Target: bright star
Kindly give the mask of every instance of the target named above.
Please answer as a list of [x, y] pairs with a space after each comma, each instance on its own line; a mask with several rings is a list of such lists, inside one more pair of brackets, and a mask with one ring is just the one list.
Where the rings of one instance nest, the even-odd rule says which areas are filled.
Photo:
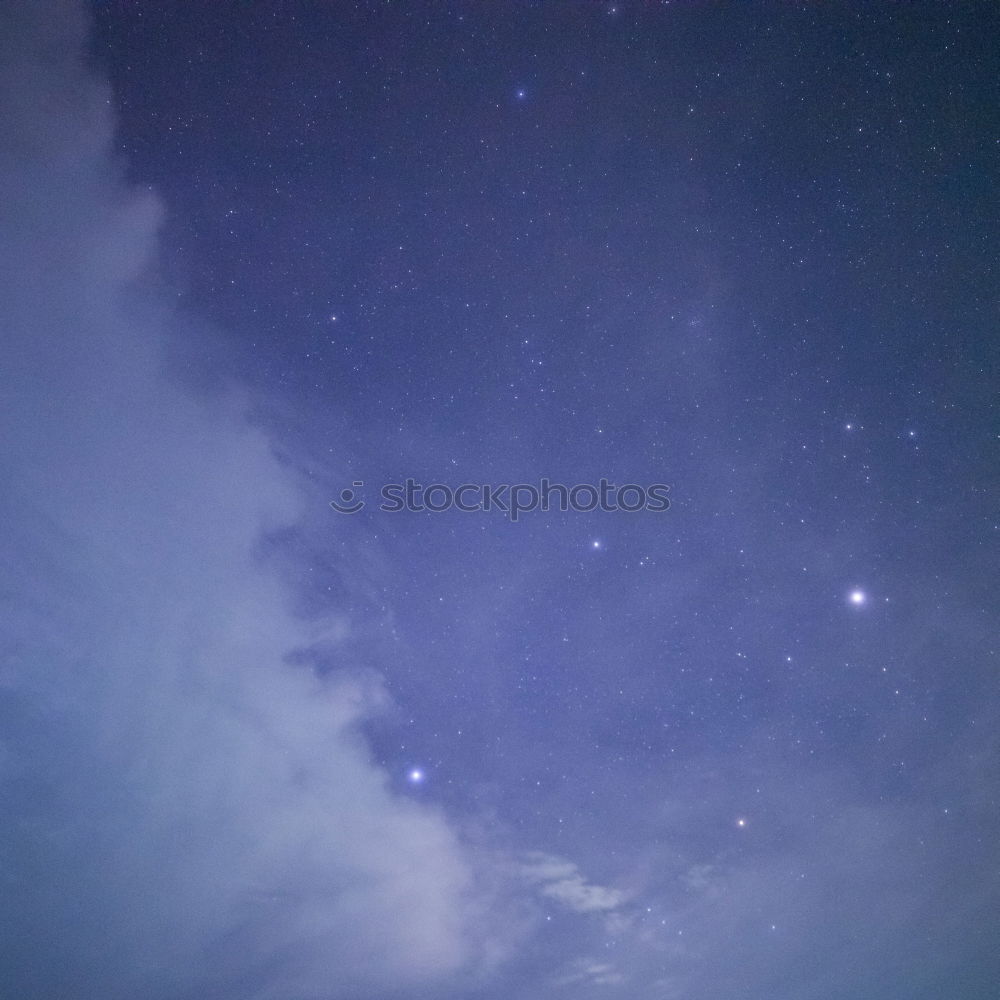
[[593, 549], [598, 550], [602, 548], [602, 542], [596, 539], [592, 541], [591, 546]]
[[415, 768], [410, 770], [407, 776], [408, 780], [411, 784], [419, 784], [423, 782], [426, 774], [420, 768]]
[[745, 828], [747, 824], [746, 818], [741, 817], [736, 820], [737, 827], [741, 828]]
[[856, 606], [863, 605], [867, 599], [866, 595], [862, 590], [856, 589], [850, 593], [849, 598], [850, 603]]

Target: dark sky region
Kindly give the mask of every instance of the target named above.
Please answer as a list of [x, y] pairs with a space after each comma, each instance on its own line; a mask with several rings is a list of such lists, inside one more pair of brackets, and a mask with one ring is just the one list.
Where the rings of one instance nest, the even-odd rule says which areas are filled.
[[[210, 2], [24, 0], [0, 11], [0, 500], [3, 642], [0, 663], [0, 998], [29, 1000], [996, 1000], [1000, 979], [998, 603], [998, 206], [1000, 10], [994, 3]], [[669, 510], [383, 511], [380, 490], [409, 478], [420, 484], [669, 484]], [[366, 505], [354, 515], [330, 507], [346, 488]]]

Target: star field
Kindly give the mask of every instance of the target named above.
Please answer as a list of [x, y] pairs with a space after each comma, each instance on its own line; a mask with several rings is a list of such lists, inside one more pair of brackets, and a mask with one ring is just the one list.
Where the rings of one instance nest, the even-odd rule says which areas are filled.
[[[208, 408], [234, 390], [297, 501], [294, 517], [260, 516], [249, 551], [285, 596], [249, 613], [264, 585], [215, 617], [226, 643], [294, 631], [266, 609], [280, 606], [303, 633], [262, 674], [291, 679], [295, 692], [224, 701], [250, 681], [232, 657], [193, 679], [135, 681], [152, 698], [224, 699], [166, 710], [150, 731], [232, 738], [200, 771], [181, 749], [131, 864], [188, 835], [204, 872], [233, 872], [231, 910], [192, 929], [190, 983], [152, 986], [135, 969], [93, 976], [91, 996], [536, 997], [984, 998], [995, 990], [997, 778], [997, 338], [998, 14], [990, 5], [426, 4], [90, 5], [86, 71], [109, 80], [107, 175], [163, 204], [150, 261], [136, 277], [107, 249], [96, 260], [124, 284], [122, 314], [163, 334], [165, 381]], [[382, 511], [378, 490], [410, 479], [425, 484], [669, 484], [669, 510]], [[116, 555], [127, 569], [153, 558], [203, 575], [212, 597], [245, 585], [227, 548], [213, 571], [198, 503], [154, 509], [179, 542], [137, 557], [143, 476], [133, 473]], [[232, 488], [206, 488], [205, 518], [284, 496], [240, 440], [230, 453], [206, 431], [186, 448]], [[121, 789], [151, 781], [153, 750], [128, 749], [129, 720], [107, 713], [101, 730], [130, 762]], [[186, 665], [210, 630], [164, 613]], [[342, 937], [344, 980], [298, 952]], [[194, 833], [170, 812], [180, 787], [214, 824]], [[51, 981], [31, 992], [38, 948], [11, 979], [17, 996], [54, 995]], [[166, 483], [198, 465], [181, 446], [162, 449]], [[229, 780], [256, 803], [244, 812], [211, 799]], [[113, 217], [93, 194], [80, 219]], [[169, 898], [148, 925], [174, 927]], [[214, 854], [210, 829], [232, 834]]]

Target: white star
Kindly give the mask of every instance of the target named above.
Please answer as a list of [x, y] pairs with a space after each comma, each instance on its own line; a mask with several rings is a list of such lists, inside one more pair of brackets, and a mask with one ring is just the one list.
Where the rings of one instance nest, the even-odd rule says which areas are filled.
[[407, 776], [408, 781], [412, 784], [419, 784], [423, 782], [425, 778], [425, 772], [419, 768], [415, 768], [410, 770]]
[[849, 600], [852, 605], [859, 606], [866, 604], [867, 596], [863, 590], [855, 589], [849, 594]]

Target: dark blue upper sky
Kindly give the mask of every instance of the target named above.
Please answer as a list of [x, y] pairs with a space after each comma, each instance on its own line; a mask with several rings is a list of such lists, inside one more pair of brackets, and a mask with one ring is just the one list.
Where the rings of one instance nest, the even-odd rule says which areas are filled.
[[[262, 673], [318, 688], [272, 696], [276, 715], [260, 732], [287, 734], [322, 696], [353, 705], [343, 686], [378, 689], [350, 729], [253, 793], [253, 814], [282, 806], [286, 829], [312, 830], [313, 808], [334, 831], [328, 855], [294, 840], [284, 863], [255, 853], [267, 838], [236, 791], [230, 811], [165, 845], [137, 839], [136, 866], [211, 856], [233, 907], [190, 932], [181, 984], [125, 959], [66, 976], [87, 996], [551, 998], [994, 998], [997, 983], [998, 465], [998, 10], [991, 4], [566, 3], [95, 3], [76, 39], [114, 132], [94, 173], [112, 179], [76, 196], [58, 175], [27, 184], [24, 205], [58, 190], [87, 234], [109, 216], [107, 188], [160, 198], [159, 234], [138, 274], [112, 274], [116, 310], [107, 357], [139, 327], [167, 361], [134, 382], [111, 364], [106, 385], [152, 386], [207, 410], [202, 431], [163, 402], [146, 436], [97, 415], [87, 445], [122, 473], [122, 508], [168, 526], [178, 574], [199, 571], [198, 469], [211, 469], [213, 512], [295, 482], [294, 517], [245, 516], [248, 557], [285, 596], [280, 628], [249, 608], [229, 550], [211, 548], [212, 602], [228, 598], [275, 640], [275, 659]], [[422, 484], [669, 484], [670, 509], [620, 512], [381, 511], [379, 489], [411, 478]], [[215, 705], [258, 701], [259, 688], [219, 653], [221, 666], [175, 701], [146, 674], [134, 697], [156, 706], [157, 734], [189, 733], [195, 717], [214, 732]], [[216, 787], [280, 757], [285, 735], [218, 748], [208, 735], [162, 809], [169, 827]], [[160, 452], [162, 482], [189, 482], [192, 497], [147, 506], [121, 448]], [[272, 464], [256, 480], [217, 412], [235, 391]], [[73, 5], [41, 4], [21, 20], [57, 93], [47, 24]], [[158, 941], [198, 899], [151, 909], [134, 886], [122, 891]], [[17, 996], [53, 996], [44, 946], [10, 975]], [[209, 655], [179, 613], [157, 616], [184, 664]], [[353, 902], [375, 844], [389, 908]], [[351, 953], [344, 976], [297, 951], [305, 938]], [[132, 702], [116, 693], [102, 740], [123, 740]], [[396, 843], [428, 844], [427, 887], [411, 886], [412, 863]], [[207, 852], [214, 828], [252, 849], [254, 861]], [[296, 799], [343, 768], [350, 795]], [[51, 423], [51, 439], [97, 405], [87, 393]], [[77, 142], [52, 101], [36, 100], [29, 113]], [[111, 523], [104, 543], [129, 566], [134, 537]], [[70, 969], [84, 948], [69, 917], [59, 959]], [[150, 608], [173, 606], [167, 573], [150, 577]], [[367, 505], [351, 516], [328, 505], [349, 486]], [[40, 209], [32, 232], [57, 232], [58, 211]], [[34, 337], [64, 344], [55, 313]], [[330, 884], [322, 915], [303, 885]], [[158, 803], [156, 769], [134, 779]], [[134, 619], [105, 610], [112, 636]], [[135, 590], [99, 563], [110, 590]], [[80, 458], [81, 483], [105, 465]], [[153, 230], [126, 212], [123, 229]]]

